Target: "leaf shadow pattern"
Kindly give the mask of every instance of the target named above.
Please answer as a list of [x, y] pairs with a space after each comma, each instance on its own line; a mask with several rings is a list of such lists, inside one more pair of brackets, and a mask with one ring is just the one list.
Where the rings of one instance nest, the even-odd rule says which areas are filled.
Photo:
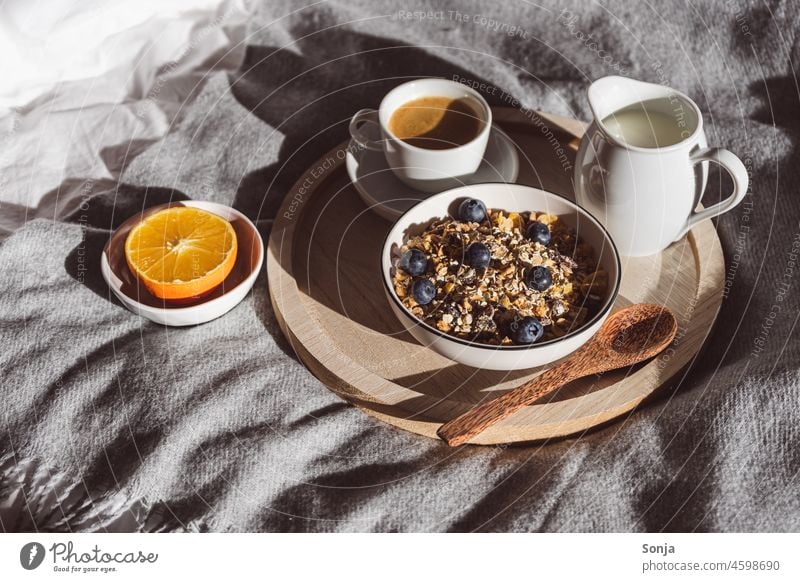
[[[234, 207], [256, 220], [273, 219], [285, 195], [312, 162], [347, 138], [347, 123], [357, 110], [366, 107], [377, 107], [383, 95], [400, 83], [419, 77], [462, 77], [481, 84], [487, 82], [468, 71], [417, 47], [396, 41], [338, 28], [316, 32], [319, 25], [300, 21], [291, 29], [292, 36], [301, 39], [286, 47], [249, 45], [240, 73], [228, 75], [232, 94], [241, 105], [284, 136], [277, 162], [251, 172], [243, 178], [235, 198]], [[499, 104], [499, 98], [487, 95], [490, 103]], [[326, 121], [312, 126], [309, 119]]]
[[[754, 81], [747, 89], [758, 97], [762, 105], [744, 123], [753, 121], [784, 131], [773, 132], [769, 138], [752, 128], [751, 151], [737, 152], [744, 160], [750, 174], [749, 208], [744, 204], [718, 220], [718, 229], [726, 256], [726, 293], [714, 329], [715, 341], [708, 343], [705, 355], [708, 361], [742, 362], [746, 359], [757, 365], [769, 365], [767, 361], [752, 359], [753, 343], [759, 333], [764, 315], [770, 312], [776, 293], [776, 285], [783, 281], [786, 259], [782, 255], [789, 247], [791, 241], [773, 235], [795, 231], [800, 212], [794, 197], [779, 194], [782, 184], [795, 184], [800, 176], [800, 120], [796, 113], [800, 103], [800, 91], [795, 73]], [[769, 334], [769, 338], [790, 337], [793, 317], [800, 305], [796, 294], [788, 294], [783, 303], [781, 316], [776, 319]], [[723, 197], [732, 189], [729, 184], [719, 187]], [[733, 341], [734, 337], [747, 337], [746, 341]], [[716, 184], [709, 180], [709, 190]], [[789, 367], [789, 361], [784, 359], [784, 365]], [[730, 184], [727, 176], [723, 182]]]

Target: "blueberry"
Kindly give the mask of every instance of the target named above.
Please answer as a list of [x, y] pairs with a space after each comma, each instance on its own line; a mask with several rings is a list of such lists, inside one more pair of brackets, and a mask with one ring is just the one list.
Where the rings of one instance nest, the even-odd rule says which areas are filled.
[[528, 271], [525, 276], [525, 284], [531, 289], [541, 292], [546, 291], [552, 284], [552, 277], [548, 268], [543, 266], [537, 266]]
[[487, 212], [486, 206], [480, 200], [474, 199], [466, 199], [459, 205], [459, 219], [465, 222], [475, 222], [480, 223], [486, 218]]
[[537, 221], [531, 221], [526, 230], [526, 234], [527, 238], [546, 246], [550, 244], [551, 240], [551, 234], [547, 225]]
[[491, 254], [487, 246], [480, 242], [473, 242], [466, 250], [465, 260], [466, 264], [476, 269], [482, 269], [487, 267], [491, 260]]
[[517, 318], [510, 324], [511, 338], [515, 344], [531, 344], [539, 340], [542, 336], [544, 331], [541, 323], [537, 318], [528, 316], [529, 317]]
[[412, 285], [412, 296], [417, 303], [421, 305], [427, 305], [435, 298], [436, 292], [434, 284], [428, 279], [422, 278], [415, 280]]
[[428, 259], [424, 253], [417, 249], [410, 249], [404, 253], [400, 258], [398, 266], [403, 270], [410, 275], [415, 276], [421, 275], [426, 271]]

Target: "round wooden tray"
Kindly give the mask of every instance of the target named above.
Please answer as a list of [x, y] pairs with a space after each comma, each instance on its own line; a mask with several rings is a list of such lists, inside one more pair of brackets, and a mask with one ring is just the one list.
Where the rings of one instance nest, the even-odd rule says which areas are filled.
[[[380, 419], [401, 428], [434, 438], [441, 423], [469, 410], [473, 406], [538, 374], [541, 368], [497, 373], [456, 364], [419, 345], [403, 328], [390, 309], [382, 287], [379, 258], [382, 245], [391, 224], [367, 208], [351, 184], [344, 167], [346, 143], [328, 153], [301, 177], [286, 197], [272, 229], [266, 258], [270, 295], [280, 326], [303, 363], [334, 392]], [[524, 442], [570, 435], [596, 426], [628, 412], [679, 373], [698, 353], [711, 329], [721, 304], [724, 279], [724, 259], [719, 240], [711, 221], [704, 222], [659, 255], [642, 258], [623, 258], [621, 290], [615, 308], [638, 302], [665, 303], [677, 316], [680, 328], [674, 344], [649, 363], [568, 384], [544, 402], [529, 406], [473, 439], [475, 445]], [[516, 143], [520, 156], [519, 182], [572, 197], [572, 164], [584, 123], [548, 114], [526, 115], [517, 109], [495, 108], [494, 118]], [[568, 164], [559, 153], [559, 147], [566, 152]]]

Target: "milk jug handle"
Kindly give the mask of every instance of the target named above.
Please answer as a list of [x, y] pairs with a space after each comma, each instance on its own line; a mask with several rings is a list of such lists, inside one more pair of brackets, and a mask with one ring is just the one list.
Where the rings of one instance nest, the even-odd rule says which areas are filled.
[[720, 215], [736, 207], [743, 199], [747, 193], [749, 181], [748, 174], [745, 166], [739, 158], [728, 150], [714, 147], [716, 148], [705, 148], [693, 153], [690, 157], [691, 163], [695, 164], [707, 161], [718, 164], [729, 173], [733, 182], [733, 193], [726, 199], [710, 207], [697, 212], [693, 210], [686, 223], [676, 240], [682, 237], [690, 229], [701, 221]]

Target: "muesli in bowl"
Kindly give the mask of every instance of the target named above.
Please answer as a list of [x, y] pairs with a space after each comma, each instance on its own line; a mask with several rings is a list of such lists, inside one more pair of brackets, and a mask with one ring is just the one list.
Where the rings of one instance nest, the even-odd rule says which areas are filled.
[[395, 312], [413, 337], [447, 357], [468, 365], [504, 370], [544, 365], [573, 351], [594, 334], [611, 309], [619, 286], [620, 271], [617, 253], [605, 230], [594, 218], [573, 203], [557, 195], [526, 186], [503, 184], [478, 184], [441, 193], [424, 200], [399, 219], [387, 238], [382, 259], [387, 292]]
[[443, 332], [464, 339], [492, 345], [522, 345], [561, 337], [585, 323], [590, 315], [597, 311], [608, 287], [608, 274], [598, 265], [591, 246], [580, 240], [573, 231], [556, 216], [545, 212], [518, 212], [487, 208], [479, 199], [467, 198], [461, 202], [457, 216], [435, 220], [419, 235], [411, 237], [401, 248], [393, 279], [395, 293], [414, 316]]

